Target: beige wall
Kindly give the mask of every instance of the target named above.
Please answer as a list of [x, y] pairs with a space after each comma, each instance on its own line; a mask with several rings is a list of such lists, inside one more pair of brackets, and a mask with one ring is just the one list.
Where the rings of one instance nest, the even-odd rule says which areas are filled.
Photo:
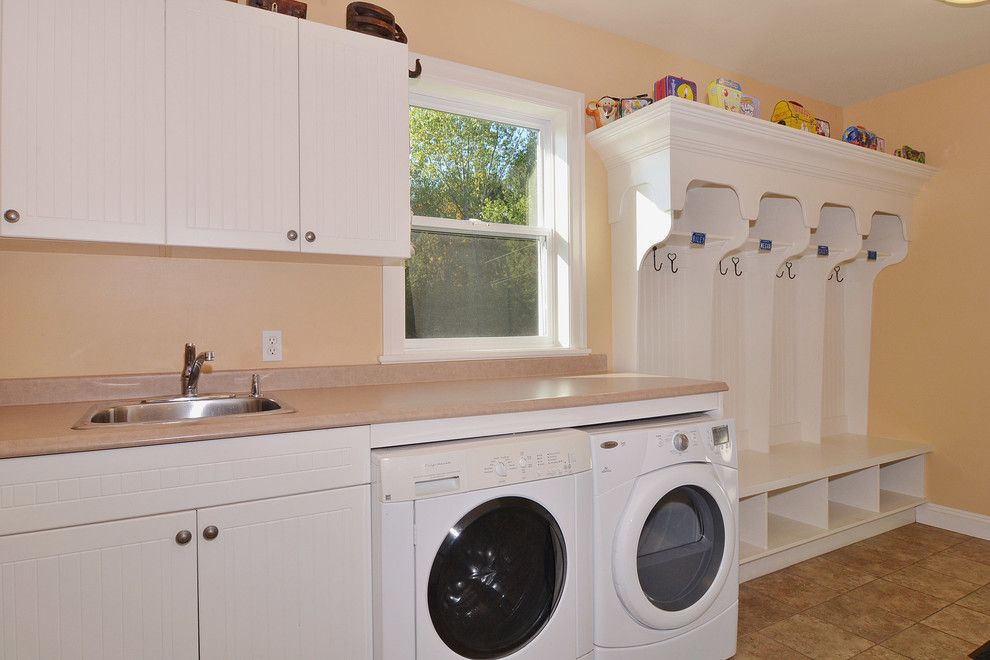
[[881, 274], [875, 292], [870, 401], [870, 433], [933, 443], [935, 450], [928, 464], [929, 497], [937, 504], [990, 515], [990, 437], [984, 429], [990, 359], [987, 328], [990, 324], [990, 267], [982, 251], [990, 240], [990, 216], [986, 193], [990, 178], [990, 130], [985, 109], [990, 105], [990, 66], [982, 66], [844, 109], [845, 122], [862, 124], [886, 138], [889, 150], [906, 143], [926, 152], [928, 163], [940, 169], [915, 202], [912, 239], [907, 260]]
[[[261, 329], [284, 330], [284, 366], [375, 363], [381, 349], [380, 268], [374, 265], [276, 255], [0, 240], [0, 370], [0, 378], [154, 372], [177, 369], [182, 343], [188, 339], [217, 352], [217, 369], [259, 367]], [[651, 91], [653, 81], [667, 73], [681, 74], [703, 86], [714, 77], [731, 73], [500, 0], [387, 0], [409, 37], [413, 51], [576, 90], [593, 99], [605, 94], [628, 95]], [[587, 169], [587, 244], [590, 347], [597, 352], [610, 351], [609, 237], [603, 167], [589, 150]], [[342, 26], [346, 0], [310, 0], [310, 19]], [[765, 117], [776, 100], [793, 96], [788, 91], [738, 76], [745, 89], [762, 99]], [[838, 127], [842, 115], [838, 108], [805, 97], [806, 106]]]

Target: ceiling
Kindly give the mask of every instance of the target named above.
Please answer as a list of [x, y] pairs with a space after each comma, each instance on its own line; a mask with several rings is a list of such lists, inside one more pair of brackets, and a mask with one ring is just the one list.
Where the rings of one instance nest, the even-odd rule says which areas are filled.
[[520, 4], [645, 43], [837, 105], [845, 106], [990, 61], [990, 3], [956, 7], [937, 0], [702, 0], [513, 0]]

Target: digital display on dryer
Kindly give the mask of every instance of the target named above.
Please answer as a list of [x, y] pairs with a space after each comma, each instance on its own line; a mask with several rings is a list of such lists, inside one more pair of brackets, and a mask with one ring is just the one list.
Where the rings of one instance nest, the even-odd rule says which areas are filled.
[[729, 434], [729, 430], [727, 425], [723, 425], [721, 426], [713, 427], [712, 430], [713, 443], [715, 446], [728, 445], [730, 441]]

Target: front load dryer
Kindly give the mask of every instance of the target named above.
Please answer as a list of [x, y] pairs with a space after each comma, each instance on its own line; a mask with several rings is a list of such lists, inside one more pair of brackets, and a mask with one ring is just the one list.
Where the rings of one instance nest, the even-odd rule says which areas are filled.
[[738, 610], [738, 475], [733, 422], [709, 414], [589, 427], [593, 459], [595, 574], [594, 640], [597, 660], [657, 660], [662, 659], [723, 660], [735, 654]]
[[592, 629], [591, 500], [590, 449], [586, 434], [571, 429], [374, 450], [372, 497], [375, 660], [459, 660], [463, 659], [562, 660], [590, 659], [593, 652]]

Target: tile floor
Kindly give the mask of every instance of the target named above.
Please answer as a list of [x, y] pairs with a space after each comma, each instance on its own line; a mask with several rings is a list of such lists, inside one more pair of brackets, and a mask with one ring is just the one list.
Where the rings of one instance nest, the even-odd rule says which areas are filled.
[[737, 660], [772, 658], [776, 660], [810, 658], [825, 660], [851, 658], [938, 660], [963, 657], [990, 640], [990, 542], [914, 523], [753, 580], [741, 585]]

